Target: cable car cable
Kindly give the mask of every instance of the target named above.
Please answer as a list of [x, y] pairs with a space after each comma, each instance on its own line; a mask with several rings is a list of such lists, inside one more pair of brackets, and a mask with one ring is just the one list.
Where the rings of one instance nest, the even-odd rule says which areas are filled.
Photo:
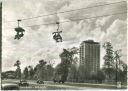
[[[61, 21], [58, 23], [63, 23], [70, 22], [83, 20], [90, 19], [103, 17], [108, 16], [118, 15], [125, 14], [128, 12], [126, 11], [127, 12], [122, 12], [110, 14], [103, 15], [101, 16], [89, 17], [78, 19], [73, 20], [71, 21], [72, 20], [65, 21]], [[56, 22], [51, 22], [53, 23], [48, 23], [44, 24], [46, 23], [36, 25], [32, 25], [24, 26], [22, 27], [27, 27], [40, 26], [47, 25], [56, 24]], [[11, 27], [10, 27], [9, 29], [15, 29]]]
[[[20, 20], [28, 20], [32, 19], [37, 18], [48, 16], [58, 14], [69, 12], [81, 10], [91, 8], [103, 6], [115, 4], [123, 2], [127, 2], [125, 1], [119, 1], [121, 2], [110, 3], [99, 5], [89, 7], [83, 8], [72, 10], [64, 11], [56, 13], [54, 13], [43, 15], [33, 17], [29, 18], [24, 18]], [[8, 22], [17, 22], [15, 21], [5, 21]]]
[[[120, 12], [122, 13], [117, 13], [104, 15], [100, 16], [90, 17], [86, 18], [88, 17], [85, 18], [77, 19], [70, 21], [72, 20], [64, 21], [60, 21], [60, 23], [71, 22], [76, 21], [89, 19], [102, 17], [114, 15], [118, 15], [128, 13], [126, 12]], [[46, 25], [57, 24], [54, 22], [52, 23], [48, 23], [44, 24], [46, 23], [37, 25], [24, 26], [22, 27], [28, 27], [37, 26]]]

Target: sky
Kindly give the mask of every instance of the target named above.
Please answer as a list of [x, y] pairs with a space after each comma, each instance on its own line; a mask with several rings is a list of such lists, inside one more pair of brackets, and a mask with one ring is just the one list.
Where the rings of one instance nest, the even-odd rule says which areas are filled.
[[[62, 52], [63, 48], [67, 48], [78, 47], [78, 49], [81, 42], [86, 40], [91, 39], [97, 42], [100, 42], [101, 46], [101, 58], [100, 62], [102, 67], [104, 62], [103, 57], [106, 51], [102, 48], [102, 44], [107, 41], [109, 41], [112, 43], [114, 50], [122, 49], [120, 50], [122, 50], [121, 55], [122, 55], [121, 60], [125, 62], [126, 64], [127, 58], [127, 17], [126, 12], [125, 14], [127, 8], [126, 6], [126, 2], [121, 2], [123, 0], [4, 0], [3, 3], [3, 10], [2, 17], [3, 28], [2, 35], [2, 71], [13, 70], [15, 70], [14, 63], [18, 60], [22, 61], [21, 62], [21, 66], [22, 70], [25, 67], [30, 65], [34, 66], [39, 63], [37, 62], [42, 59], [43, 59], [48, 62], [54, 63], [54, 65], [57, 65], [60, 61], [59, 54]], [[92, 7], [94, 8], [91, 8], [74, 11], [65, 13], [52, 15], [43, 17], [26, 20], [21, 20], [23, 21], [19, 24], [26, 30], [24, 37], [19, 40], [14, 40], [14, 37], [16, 33], [14, 30], [15, 27], [17, 27], [17, 19], [21, 19], [34, 17], [42, 15], [46, 15], [48, 14], [61, 12], [70, 10], [74, 10], [82, 8], [86, 8], [87, 7]], [[46, 24], [55, 22], [58, 21], [71, 21], [69, 22], [61, 23], [60, 28], [63, 32], [62, 31], [63, 42], [59, 43], [56, 43], [52, 38], [52, 32], [56, 31], [57, 27], [56, 24], [43, 25], [39, 26], [35, 26], [35, 25]], [[107, 5], [105, 6], [93, 7], [93, 6], [105, 4], [110, 3], [114, 3], [116, 2], [120, 2], [115, 4]], [[96, 17], [97, 16], [102, 16], [105, 15], [110, 15], [108, 16], [100, 17]], [[116, 13], [124, 13], [122, 14], [112, 15]], [[73, 21], [77, 19], [83, 19], [85, 20], [83, 20]], [[83, 18], [89, 18], [91, 19], [85, 19]], [[90, 18], [91, 17], [95, 17], [95, 18]], [[13, 21], [15, 22], [10, 22]], [[26, 27], [29, 26], [31, 27]]]

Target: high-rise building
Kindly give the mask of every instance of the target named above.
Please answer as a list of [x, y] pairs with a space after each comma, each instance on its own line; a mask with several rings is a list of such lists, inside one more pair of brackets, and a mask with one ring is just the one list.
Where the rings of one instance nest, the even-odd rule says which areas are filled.
[[84, 66], [83, 70], [87, 70], [83, 72], [85, 72], [89, 73], [87, 74], [95, 73], [99, 70], [100, 66], [100, 43], [99, 42], [95, 42], [92, 40], [86, 40], [88, 41], [83, 41], [80, 45], [80, 66]]

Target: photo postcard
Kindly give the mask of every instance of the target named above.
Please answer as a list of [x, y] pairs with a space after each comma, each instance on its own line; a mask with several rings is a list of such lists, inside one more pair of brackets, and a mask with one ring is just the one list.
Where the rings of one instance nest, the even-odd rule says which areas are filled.
[[94, 90], [94, 91], [111, 90], [127, 90], [127, 26], [127, 0], [1, 0], [0, 3], [0, 54], [1, 82], [1, 90], [85, 90], [89, 91]]

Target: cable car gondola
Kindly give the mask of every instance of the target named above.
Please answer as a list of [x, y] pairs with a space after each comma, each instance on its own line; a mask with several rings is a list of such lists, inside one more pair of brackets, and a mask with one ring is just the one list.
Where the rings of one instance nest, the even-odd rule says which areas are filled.
[[17, 32], [14, 39], [18, 39], [18, 40], [25, 35], [23, 34], [25, 33], [22, 33], [26, 31], [21, 27], [19, 26], [19, 22], [22, 20], [18, 20], [18, 26], [19, 27], [15, 28], [16, 33]]
[[60, 28], [59, 22], [57, 22], [56, 21], [57, 27], [58, 25], [57, 32], [53, 32], [52, 35], [53, 33], [53, 39], [57, 42], [62, 42], [62, 36], [59, 34], [63, 32], [61, 31], [59, 31], [59, 26]]

